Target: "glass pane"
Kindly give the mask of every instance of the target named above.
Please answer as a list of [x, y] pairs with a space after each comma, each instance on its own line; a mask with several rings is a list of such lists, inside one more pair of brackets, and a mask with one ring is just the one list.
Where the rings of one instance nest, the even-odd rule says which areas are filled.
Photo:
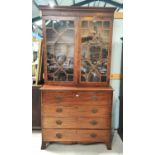
[[56, 39], [57, 35], [57, 33], [52, 29], [47, 29], [46, 32], [46, 39], [47, 43], [53, 42], [54, 43]]
[[[51, 20], [46, 26], [46, 35], [47, 43], [46, 47], [47, 53], [47, 72], [48, 80], [53, 81], [73, 81], [74, 79], [74, 75], [73, 77], [74, 72], [73, 67], [74, 69], [74, 32], [75, 34], [73, 27], [74, 29], [74, 21], [54, 20], [53, 21]], [[50, 24], [50, 28], [49, 26]]]
[[53, 26], [53, 21], [51, 20], [47, 20], [46, 23], [46, 28], [52, 28]]
[[[104, 28], [103, 21], [82, 21], [81, 26], [81, 81], [84, 82], [105, 82], [107, 79], [107, 62], [108, 54], [109, 40], [110, 30], [104, 30]], [[108, 23], [104, 23], [107, 24], [106, 27], [108, 24]]]
[[81, 53], [82, 51], [81, 55], [82, 53], [82, 59], [89, 59], [89, 54], [88, 56], [89, 53], [87, 51], [87, 46], [83, 46], [82, 49]]
[[109, 28], [110, 26], [110, 21], [104, 21], [103, 24], [104, 28]]
[[70, 28], [74, 28], [74, 21], [67, 21], [67, 27]]
[[96, 21], [95, 24], [97, 27], [102, 27], [102, 21]]
[[74, 30], [70, 29], [67, 30], [66, 28], [66, 31], [61, 35], [59, 37], [57, 41], [57, 43], [74, 43]]
[[88, 21], [82, 21], [81, 26], [83, 28], [88, 28]]
[[97, 71], [93, 70], [95, 71], [93, 71], [89, 74], [88, 81], [93, 82], [100, 82], [100, 75], [101, 74], [97, 73]]
[[103, 37], [104, 42], [109, 42], [109, 37], [110, 31], [108, 30], [104, 30]]
[[53, 21], [54, 23], [54, 29], [57, 30], [55, 31], [59, 33], [64, 31], [66, 27], [67, 26], [66, 21], [58, 20], [57, 21]]

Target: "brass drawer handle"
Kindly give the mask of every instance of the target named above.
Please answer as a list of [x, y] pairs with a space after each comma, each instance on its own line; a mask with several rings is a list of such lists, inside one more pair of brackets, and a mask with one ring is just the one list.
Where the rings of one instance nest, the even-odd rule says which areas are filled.
[[91, 138], [96, 138], [98, 136], [94, 133], [93, 133], [91, 134], [90, 135]]
[[61, 101], [63, 98], [63, 96], [55, 96], [55, 98], [57, 101]]
[[97, 124], [97, 121], [96, 120], [92, 120], [91, 122], [90, 120], [90, 124], [95, 125]]
[[61, 113], [63, 110], [62, 108], [57, 108], [56, 111], [57, 112]]
[[90, 98], [94, 101], [98, 100], [97, 99], [97, 96], [93, 96]]
[[56, 120], [56, 124], [59, 125], [63, 124], [62, 123], [62, 121], [60, 120]]
[[98, 110], [96, 108], [91, 110], [93, 114], [94, 113], [97, 113]]
[[56, 136], [56, 137], [60, 139], [61, 137], [62, 139], [62, 134], [61, 133], [57, 133]]
[[77, 94], [74, 96], [78, 97], [81, 95]]

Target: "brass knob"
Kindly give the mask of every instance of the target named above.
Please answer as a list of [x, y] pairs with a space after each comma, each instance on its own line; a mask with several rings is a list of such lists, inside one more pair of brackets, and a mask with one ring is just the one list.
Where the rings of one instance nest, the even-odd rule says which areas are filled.
[[57, 108], [56, 111], [57, 112], [61, 113], [63, 110], [62, 108]]
[[97, 96], [93, 96], [90, 98], [94, 101], [98, 100], [97, 99]]
[[77, 94], [74, 96], [78, 97], [81, 95]]
[[56, 124], [59, 125], [63, 124], [62, 123], [62, 121], [60, 120], [56, 120]]
[[56, 101], [61, 101], [63, 98], [63, 96], [55, 96]]
[[62, 139], [62, 134], [61, 133], [57, 133], [56, 136], [56, 137], [60, 139], [61, 137]]
[[94, 113], [97, 113], [98, 110], [95, 108], [91, 110], [93, 114]]
[[90, 137], [95, 138], [97, 135], [95, 133], [91, 133], [90, 136]]
[[90, 124], [95, 125], [97, 124], [97, 121], [96, 120], [92, 120], [90, 123]]

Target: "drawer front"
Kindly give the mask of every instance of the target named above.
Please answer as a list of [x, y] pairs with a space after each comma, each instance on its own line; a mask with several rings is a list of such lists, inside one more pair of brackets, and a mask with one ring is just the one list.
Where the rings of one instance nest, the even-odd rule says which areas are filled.
[[93, 143], [93, 142], [97, 143], [95, 142], [103, 142], [107, 143], [110, 142], [111, 136], [111, 131], [109, 130], [67, 130], [63, 129], [65, 130], [59, 129], [43, 129], [42, 132], [43, 137], [43, 141], [67, 141], [84, 142]]
[[111, 105], [101, 106], [87, 106], [83, 105], [79, 106], [57, 106], [50, 104], [45, 104], [43, 105], [42, 106], [42, 116], [46, 116], [59, 117], [102, 117], [106, 115], [111, 115]]
[[62, 92], [45, 91], [43, 91], [42, 94], [42, 103], [46, 104], [47, 102], [47, 104], [56, 103], [56, 104], [63, 103], [72, 103], [73, 101], [74, 95], [75, 94], [70, 91]]
[[97, 105], [104, 104], [110, 104], [110, 101], [109, 103], [111, 96], [110, 92], [76, 92], [75, 96], [76, 100], [76, 103], [80, 104], [84, 104], [88, 105], [93, 104], [91, 105], [99, 104]]
[[77, 131], [78, 139], [79, 141], [90, 142], [103, 142], [108, 143], [110, 141], [111, 137], [111, 131], [109, 130], [79, 130]]
[[77, 134], [76, 130], [66, 130], [54, 129], [56, 130], [52, 129], [42, 129], [43, 142], [44, 141], [73, 141], [77, 140], [78, 137]]
[[110, 129], [111, 127], [111, 118], [107, 116], [108, 117], [100, 118], [59, 118], [47, 117], [43, 117], [42, 120], [42, 128], [58, 128], [79, 129]]
[[76, 91], [71, 92], [71, 91], [62, 92], [44, 91], [42, 93], [42, 103], [47, 104], [55, 104], [62, 105], [69, 104], [67, 105], [79, 104], [83, 104], [88, 105], [92, 104], [94, 105], [107, 104], [111, 104], [111, 92], [94, 92]]

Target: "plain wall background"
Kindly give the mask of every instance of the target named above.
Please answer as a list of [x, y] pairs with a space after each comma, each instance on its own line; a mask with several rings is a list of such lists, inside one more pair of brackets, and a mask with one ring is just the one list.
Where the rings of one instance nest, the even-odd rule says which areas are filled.
[[[114, 19], [113, 26], [113, 30], [112, 43], [112, 47], [111, 64], [111, 73], [120, 74], [121, 72], [121, 65], [122, 49], [122, 40], [119, 38], [123, 37], [123, 19]], [[119, 104], [120, 106], [119, 98], [120, 84], [120, 80], [112, 80], [111, 79], [110, 84], [114, 90], [113, 99], [113, 105], [112, 122], [112, 126], [114, 129], [118, 129], [119, 125]]]

